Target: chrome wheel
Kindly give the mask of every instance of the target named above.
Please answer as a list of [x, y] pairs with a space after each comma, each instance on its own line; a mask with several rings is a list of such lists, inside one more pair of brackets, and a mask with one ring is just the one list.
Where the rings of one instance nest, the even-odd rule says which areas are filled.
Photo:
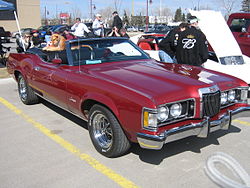
[[112, 129], [110, 125], [110, 123], [107, 117], [104, 115], [100, 113], [97, 113], [93, 118], [92, 124], [93, 128], [93, 133], [94, 137], [101, 148], [106, 149], [110, 148], [112, 146], [113, 138], [113, 134]]
[[19, 96], [22, 102], [27, 105], [34, 104], [38, 103], [39, 102], [39, 98], [38, 97], [34, 92], [32, 89], [27, 83], [23, 76], [20, 74], [18, 77], [18, 88]]
[[27, 86], [25, 81], [22, 76], [19, 81], [19, 93], [22, 101], [26, 101], [27, 99]]
[[122, 155], [127, 152], [130, 147], [131, 146], [129, 141], [123, 131], [120, 124], [115, 116], [110, 110], [103, 106], [98, 104], [95, 104], [90, 110], [89, 114], [88, 127], [89, 132], [91, 140], [98, 152], [107, 157], [116, 157]]

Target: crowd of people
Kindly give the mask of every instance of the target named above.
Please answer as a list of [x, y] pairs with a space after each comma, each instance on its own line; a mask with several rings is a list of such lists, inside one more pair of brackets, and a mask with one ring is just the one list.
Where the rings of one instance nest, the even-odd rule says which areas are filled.
[[[161, 61], [174, 63], [194, 65], [195, 66], [202, 66], [203, 63], [207, 61], [208, 57], [208, 46], [207, 41], [205, 36], [202, 32], [198, 27], [198, 20], [196, 16], [192, 16], [188, 19], [188, 23], [182, 23], [177, 27], [169, 32], [165, 38], [159, 43], [159, 56]], [[77, 38], [88, 37], [96, 37], [100, 38], [105, 36], [104, 28], [104, 24], [102, 20], [102, 16], [97, 13], [92, 25], [92, 31], [82, 22], [80, 18], [76, 18], [75, 23], [70, 29], [65, 29], [62, 33], [58, 34], [54, 34], [49, 31], [48, 30], [45, 36], [45, 40], [40, 39], [37, 31], [30, 33], [23, 33], [21, 37], [17, 39], [17, 51], [20, 52], [26, 51], [28, 49], [34, 47], [42, 47], [41, 45], [43, 44], [43, 50], [53, 51], [54, 50], [63, 50], [65, 47], [65, 41]], [[112, 30], [106, 36], [113, 37], [125, 37], [129, 38], [125, 28], [123, 28], [123, 24], [121, 19], [119, 16], [117, 11], [113, 11], [113, 17]]]
[[[108, 36], [113, 37], [125, 37], [129, 38], [129, 37], [126, 32], [126, 29], [123, 28], [123, 24], [121, 19], [119, 16], [117, 11], [112, 12], [113, 18], [112, 28], [110, 33], [105, 34], [104, 29], [104, 24], [102, 20], [102, 16], [100, 14], [96, 14], [92, 26], [92, 30], [91, 30], [82, 22], [80, 18], [76, 18], [75, 22], [71, 28], [67, 29], [66, 29], [61, 33], [52, 33], [49, 29], [46, 33], [44, 39], [39, 38], [39, 34], [37, 30], [35, 30], [31, 33], [24, 32], [21, 37], [17, 38], [16, 42], [17, 44], [17, 52], [23, 52], [29, 49], [29, 48], [38, 47], [43, 47], [43, 50], [55, 50], [55, 45], [59, 45], [62, 44], [59, 40], [61, 41], [72, 40], [70, 39], [91, 37], [93, 38], [96, 37], [96, 38]], [[63, 46], [56, 48], [62, 50]], [[58, 41], [55, 44], [54, 38]], [[60, 38], [61, 35], [64, 39]]]

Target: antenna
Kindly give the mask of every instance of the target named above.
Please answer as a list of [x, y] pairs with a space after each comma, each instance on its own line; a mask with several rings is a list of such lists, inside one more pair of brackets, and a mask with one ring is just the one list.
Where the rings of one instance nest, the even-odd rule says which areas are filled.
[[78, 71], [81, 72], [80, 65], [81, 61], [80, 63], [80, 42], [79, 38], [77, 38], [79, 50], [78, 48]]

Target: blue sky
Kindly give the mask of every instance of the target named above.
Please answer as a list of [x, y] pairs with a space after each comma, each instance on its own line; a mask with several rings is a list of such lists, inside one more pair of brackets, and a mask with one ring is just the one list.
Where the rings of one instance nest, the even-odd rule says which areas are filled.
[[[223, 7], [220, 2], [224, 1], [222, 0], [151, 0], [154, 2], [149, 6], [149, 10], [160, 9], [160, 3], [161, 7], [165, 7], [170, 8], [173, 13], [176, 9], [180, 7], [184, 10], [183, 11], [194, 8], [199, 6], [202, 7], [209, 7], [214, 10], [219, 11], [223, 11]], [[88, 17], [90, 12], [90, 0], [40, 0], [41, 4], [41, 11], [43, 15], [45, 7], [49, 12], [49, 16], [54, 16], [56, 12], [66, 12], [76, 8], [76, 7], [80, 9], [84, 17]], [[123, 12], [124, 9], [131, 11], [132, 9], [132, 2], [134, 2], [134, 12], [135, 14], [144, 10], [146, 10], [146, 0], [116, 0], [116, 2], [119, 2], [120, 7], [119, 12]], [[96, 14], [100, 9], [104, 9], [106, 7], [114, 7], [114, 0], [92, 0], [92, 4], [96, 5]], [[240, 10], [241, 0], [234, 0], [235, 3], [234, 7], [233, 12]], [[233, 0], [223, 0], [225, 1], [233, 1]]]

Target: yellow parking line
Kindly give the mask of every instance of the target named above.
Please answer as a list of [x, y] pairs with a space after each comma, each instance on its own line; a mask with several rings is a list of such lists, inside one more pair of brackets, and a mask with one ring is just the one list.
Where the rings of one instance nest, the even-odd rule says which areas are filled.
[[235, 120], [232, 121], [238, 123], [245, 125], [250, 126], [250, 122], [243, 121], [237, 119]]
[[23, 118], [26, 121], [30, 123], [41, 132], [59, 144], [64, 148], [75, 155], [98, 171], [106, 176], [122, 187], [131, 188], [137, 187], [134, 183], [120, 175], [116, 173], [111, 169], [102, 164], [98, 161], [89, 155], [81, 152], [78, 148], [70, 143], [59, 136], [54, 134], [48, 129], [41, 124], [37, 122], [24, 113], [19, 109], [10, 103], [6, 100], [0, 97], [0, 102], [12, 111]]

